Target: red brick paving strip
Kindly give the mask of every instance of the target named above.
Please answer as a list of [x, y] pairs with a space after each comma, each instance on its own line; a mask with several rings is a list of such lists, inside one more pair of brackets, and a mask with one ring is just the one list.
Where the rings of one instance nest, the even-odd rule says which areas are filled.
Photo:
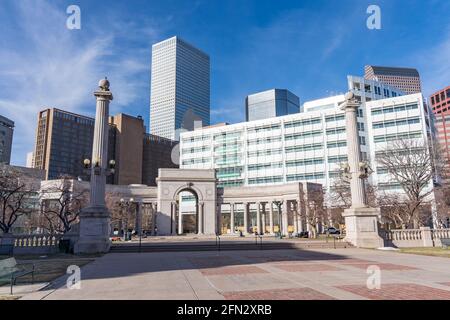
[[343, 270], [334, 266], [323, 264], [314, 264], [308, 263], [310, 264], [296, 264], [276, 265], [275, 267], [282, 270], [290, 272], [311, 272], [330, 271], [338, 271]]
[[266, 273], [268, 272], [264, 270], [255, 266], [226, 266], [224, 267], [215, 268], [201, 269], [199, 270], [202, 274], [206, 276], [221, 275], [234, 275], [255, 274]]
[[385, 270], [393, 270], [391, 271], [398, 270], [417, 270], [417, 268], [407, 266], [391, 264], [389, 263], [380, 263], [376, 262], [366, 263], [347, 263], [343, 262], [342, 264], [362, 269], [366, 269], [370, 266], [378, 266], [382, 271]]
[[416, 284], [382, 284], [380, 289], [375, 289], [371, 290], [364, 286], [354, 285], [338, 286], [337, 288], [353, 293], [372, 300], [450, 300], [450, 291], [443, 290]]
[[283, 289], [267, 290], [263, 290], [232, 292], [222, 293], [226, 300], [334, 300], [334, 298], [329, 296], [310, 288], [297, 288], [295, 289]]
[[240, 264], [240, 262], [230, 257], [226, 256], [221, 256], [219, 257], [201, 257], [189, 258], [189, 260], [192, 264], [198, 268], [205, 268], [220, 267], [234, 265]]

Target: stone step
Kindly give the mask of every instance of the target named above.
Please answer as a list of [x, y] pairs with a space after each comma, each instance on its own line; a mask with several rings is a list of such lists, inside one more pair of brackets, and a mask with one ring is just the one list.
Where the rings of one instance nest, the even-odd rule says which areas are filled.
[[[265, 243], [261, 244], [249, 243], [222, 243], [220, 246], [220, 251], [249, 250], [285, 250], [289, 249], [328, 248], [345, 248], [352, 247], [351, 245], [345, 242], [336, 242], [336, 244], [330, 243], [319, 242], [297, 243], [288, 242], [284, 243]], [[219, 247], [214, 244], [143, 244], [139, 250], [139, 244], [135, 244], [131, 244], [115, 245], [111, 246], [110, 252], [119, 252], [123, 253], [130, 252], [172, 252], [195, 251], [218, 251]]]

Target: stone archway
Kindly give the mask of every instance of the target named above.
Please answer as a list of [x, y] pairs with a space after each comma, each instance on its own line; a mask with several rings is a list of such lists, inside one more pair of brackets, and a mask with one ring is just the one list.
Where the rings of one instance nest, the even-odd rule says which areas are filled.
[[179, 226], [178, 206], [179, 204], [177, 199], [182, 192], [188, 191], [196, 195], [196, 213], [197, 217], [196, 221], [198, 234], [213, 235], [217, 234], [217, 194], [216, 187], [217, 183], [214, 170], [178, 169], [160, 169], [157, 180], [158, 188], [158, 209], [156, 217], [158, 229], [157, 235], [176, 235], [179, 231], [177, 227]]
[[178, 234], [187, 234], [192, 233], [199, 234], [199, 198], [196, 191], [191, 188], [187, 187], [182, 189], [177, 193], [176, 198], [177, 206], [176, 204], [177, 211], [176, 213], [177, 231]]

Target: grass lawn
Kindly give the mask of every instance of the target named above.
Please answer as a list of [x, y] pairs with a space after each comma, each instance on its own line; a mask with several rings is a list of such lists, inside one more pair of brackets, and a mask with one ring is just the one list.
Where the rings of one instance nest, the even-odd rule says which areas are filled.
[[401, 247], [400, 252], [405, 253], [415, 254], [431, 256], [447, 257], [450, 258], [450, 249], [445, 249], [438, 247], [431, 247], [429, 248], [402, 248]]
[[[95, 260], [100, 255], [87, 255], [83, 256], [64, 254], [54, 254], [50, 255], [33, 256], [29, 255], [25, 256], [17, 256], [15, 257], [18, 263], [33, 263], [35, 266], [35, 270], [34, 279], [35, 283], [41, 283], [50, 282], [65, 274], [69, 265], [76, 265], [80, 267]], [[31, 283], [31, 274], [17, 280], [17, 284]], [[11, 300], [18, 299], [18, 296], [4, 296], [0, 295], [0, 300]], [[0, 256], [0, 260], [8, 258], [7, 256]], [[5, 286], [9, 286], [9, 284], [2, 284]]]

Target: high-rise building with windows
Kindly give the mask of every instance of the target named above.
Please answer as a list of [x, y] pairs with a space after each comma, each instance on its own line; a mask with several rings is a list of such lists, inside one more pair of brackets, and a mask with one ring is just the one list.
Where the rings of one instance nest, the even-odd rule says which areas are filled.
[[382, 82], [386, 84], [397, 88], [403, 91], [408, 94], [419, 93], [421, 92], [421, 84], [419, 72], [415, 69], [411, 68], [387, 67], [367, 65], [365, 68], [365, 78], [369, 80], [374, 80]]
[[284, 89], [272, 89], [269, 90], [252, 94], [246, 97], [245, 105], [246, 109], [246, 121], [252, 121], [282, 116], [290, 114], [299, 113], [300, 111], [300, 98], [288, 90]]
[[201, 119], [203, 125], [210, 125], [210, 59], [208, 55], [178, 37], [173, 37], [152, 45], [151, 91], [150, 116], [150, 133], [173, 140], [178, 138], [177, 133], [181, 128], [193, 129], [193, 121]]
[[[83, 159], [91, 159], [94, 127], [95, 119], [54, 108], [41, 111], [39, 115], [35, 151], [30, 154], [30, 163], [33, 167], [46, 170], [46, 179], [56, 179], [63, 175], [67, 175], [89, 181], [90, 175], [83, 169]], [[171, 153], [177, 142], [160, 137], [146, 134], [143, 118], [122, 114], [109, 117], [108, 159], [116, 161], [115, 173], [107, 177], [107, 183], [120, 185], [139, 184], [155, 185], [155, 180], [158, 175], [158, 169], [178, 167], [178, 163], [172, 163]]]
[[[340, 176], [340, 163], [347, 161], [347, 142], [345, 116], [342, 110], [338, 106], [326, 110], [310, 111], [286, 116], [203, 129], [182, 133], [180, 142], [181, 158], [181, 168], [216, 169], [219, 186], [252, 186], [281, 184], [291, 182], [310, 182], [319, 183], [328, 188], [333, 187], [333, 181]], [[371, 177], [372, 181], [379, 189], [384, 191], [401, 190], [401, 187], [386, 177], [386, 172], [376, 164], [376, 153], [384, 148], [394, 139], [405, 137], [429, 139], [433, 125], [432, 118], [421, 93], [367, 102], [358, 111], [358, 125], [362, 156], [371, 162], [371, 167], [376, 170]]]
[[94, 127], [94, 119], [55, 108], [50, 108], [39, 112], [34, 154], [34, 167], [41, 169], [46, 170], [46, 179], [56, 179], [63, 175], [69, 175], [75, 177], [82, 177], [87, 175], [83, 170], [83, 160], [87, 158], [91, 159]]
[[0, 163], [9, 164], [11, 159], [11, 153], [13, 137], [14, 127], [14, 122], [6, 117], [0, 115]]
[[438, 140], [442, 148], [444, 160], [446, 163], [446, 168], [447, 172], [446, 176], [450, 176], [450, 86], [438, 91], [431, 95], [429, 101], [431, 105], [432, 110], [435, 115], [436, 119], [436, 127], [438, 136]]

